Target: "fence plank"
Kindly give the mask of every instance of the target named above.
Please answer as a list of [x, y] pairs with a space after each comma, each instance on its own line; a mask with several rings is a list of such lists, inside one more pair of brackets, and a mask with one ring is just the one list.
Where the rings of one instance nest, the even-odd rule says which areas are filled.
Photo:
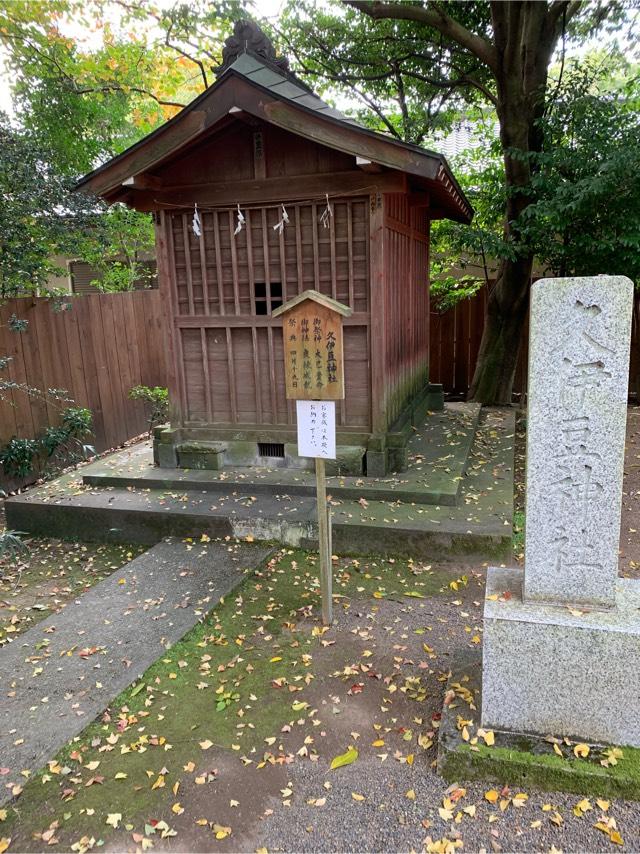
[[[462, 396], [466, 395], [471, 384], [477, 360], [484, 325], [487, 300], [487, 287], [482, 287], [474, 297], [457, 304], [454, 308], [442, 313], [430, 312], [430, 382], [442, 383], [446, 393]], [[640, 394], [639, 382], [640, 366], [640, 294], [634, 293], [634, 320], [632, 328], [631, 363], [629, 383], [629, 394]], [[524, 323], [518, 362], [516, 368], [513, 390], [515, 400], [522, 400], [527, 393], [528, 336], [528, 317]]]
[[[166, 353], [159, 291], [85, 295], [71, 298], [72, 306], [69, 311], [54, 312], [50, 300], [43, 298], [8, 299], [0, 308], [0, 356], [11, 356], [10, 364], [1, 372], [3, 377], [38, 389], [65, 388], [76, 405], [89, 408], [93, 415], [95, 435], [92, 442], [99, 452], [114, 447], [145, 431], [146, 419], [143, 405], [128, 398], [129, 389], [136, 384], [165, 386], [167, 382]], [[15, 390], [0, 405], [0, 445], [15, 435], [23, 438], [39, 436], [49, 425], [58, 424], [60, 411], [66, 404], [53, 405]], [[8, 320], [13, 314], [30, 322], [23, 333], [13, 332], [8, 325]]]

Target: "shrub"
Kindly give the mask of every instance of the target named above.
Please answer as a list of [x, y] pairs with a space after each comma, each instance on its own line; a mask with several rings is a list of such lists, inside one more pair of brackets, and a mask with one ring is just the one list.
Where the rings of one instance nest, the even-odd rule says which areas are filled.
[[23, 478], [30, 474], [33, 469], [34, 458], [36, 458], [39, 448], [37, 439], [22, 439], [13, 437], [0, 451], [0, 461], [6, 474], [12, 476], [19, 478]]
[[132, 388], [129, 392], [129, 397], [134, 400], [140, 400], [144, 402], [147, 408], [148, 414], [149, 432], [151, 433], [155, 426], [166, 423], [168, 416], [169, 401], [167, 388], [159, 387], [151, 387], [140, 385]]
[[4, 530], [0, 532], [0, 561], [9, 560], [14, 560], [19, 554], [25, 554], [29, 552], [29, 547], [20, 539], [24, 532]]
[[89, 409], [77, 407], [69, 407], [62, 412], [61, 425], [48, 427], [41, 436], [34, 438], [12, 438], [9, 443], [0, 449], [0, 461], [6, 475], [18, 478], [24, 478], [36, 471], [43, 475], [84, 459], [95, 453], [94, 447], [81, 441], [92, 432], [92, 415]]

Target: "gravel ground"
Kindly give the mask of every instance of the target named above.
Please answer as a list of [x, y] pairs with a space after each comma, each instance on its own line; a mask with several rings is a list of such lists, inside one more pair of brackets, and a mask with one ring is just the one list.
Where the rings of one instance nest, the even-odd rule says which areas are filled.
[[[333, 726], [318, 762], [297, 761], [288, 767], [287, 788], [293, 794], [288, 798], [271, 798], [264, 822], [243, 842], [241, 850], [296, 851], [411, 851], [430, 850], [493, 851], [609, 851], [619, 847], [594, 823], [614, 819], [627, 851], [640, 850], [640, 807], [633, 802], [613, 801], [605, 812], [590, 798], [591, 809], [581, 816], [573, 813], [582, 796], [529, 790], [523, 806], [514, 806], [513, 796], [524, 790], [502, 789], [500, 801], [491, 804], [484, 796], [493, 787], [485, 783], [447, 785], [434, 770], [436, 744], [426, 750], [416, 750], [412, 766], [406, 762], [407, 751], [414, 749], [416, 730], [428, 730], [435, 725], [443, 702], [444, 680], [451, 651], [463, 645], [473, 645], [465, 626], [475, 632], [482, 612], [477, 599], [485, 582], [476, 574], [461, 592], [412, 605], [386, 601], [373, 612], [369, 603], [352, 603], [351, 616], [342, 615], [334, 633], [339, 646], [343, 634], [366, 632], [366, 640], [355, 645], [374, 651], [370, 659], [383, 674], [395, 669], [405, 675], [422, 666], [417, 658], [425, 636], [414, 634], [429, 625], [428, 644], [433, 651], [423, 672], [428, 695], [423, 702], [408, 701], [405, 695], [390, 702], [382, 689], [364, 701], [363, 693], [345, 697], [345, 689], [354, 679], [332, 676], [337, 685], [316, 686], [320, 722]], [[349, 742], [361, 752], [354, 764], [331, 771], [328, 766], [332, 752], [341, 753]], [[328, 692], [344, 704], [343, 714], [330, 718], [323, 710], [322, 696]], [[439, 813], [447, 796], [454, 800], [453, 818]], [[398, 733], [413, 728], [413, 738], [406, 750]], [[385, 738], [386, 746], [375, 749], [369, 746], [377, 738]], [[398, 637], [403, 647], [401, 662], [396, 646]]]

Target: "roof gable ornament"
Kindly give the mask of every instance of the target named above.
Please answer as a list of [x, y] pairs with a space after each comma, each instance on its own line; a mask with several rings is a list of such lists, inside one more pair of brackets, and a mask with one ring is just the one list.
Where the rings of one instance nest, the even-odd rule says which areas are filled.
[[233, 34], [226, 39], [222, 52], [223, 60], [222, 65], [216, 69], [218, 76], [235, 61], [241, 54], [248, 53], [267, 61], [285, 71], [289, 71], [289, 60], [285, 57], [277, 57], [275, 49], [271, 41], [254, 20], [243, 19], [235, 22]]

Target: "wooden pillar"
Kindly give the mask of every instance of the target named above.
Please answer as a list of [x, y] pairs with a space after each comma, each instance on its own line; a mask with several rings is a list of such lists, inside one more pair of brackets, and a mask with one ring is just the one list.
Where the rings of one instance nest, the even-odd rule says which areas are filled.
[[380, 434], [386, 432], [387, 424], [385, 400], [386, 396], [386, 338], [385, 315], [385, 253], [384, 198], [382, 194], [377, 192], [370, 197], [370, 285], [369, 289], [370, 299], [370, 328], [371, 394], [372, 410], [371, 417], [373, 434]]
[[167, 385], [169, 393], [169, 418], [172, 426], [178, 426], [182, 423], [184, 390], [180, 381], [182, 376], [181, 349], [178, 330], [175, 325], [175, 316], [177, 312], [177, 299], [172, 254], [172, 244], [169, 231], [171, 227], [170, 219], [164, 211], [154, 214], [156, 248], [158, 263], [158, 277], [164, 329], [167, 376]]

